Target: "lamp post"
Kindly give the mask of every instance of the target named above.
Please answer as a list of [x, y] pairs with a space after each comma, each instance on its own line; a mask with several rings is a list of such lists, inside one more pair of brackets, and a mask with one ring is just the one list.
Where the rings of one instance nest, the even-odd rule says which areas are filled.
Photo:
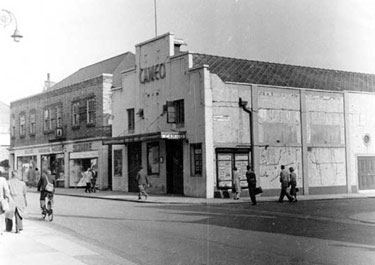
[[2, 25], [5, 27], [12, 23], [13, 21], [15, 24], [15, 28], [14, 32], [11, 36], [14, 40], [15, 42], [19, 42], [22, 37], [23, 37], [20, 33], [18, 29], [17, 21], [16, 18], [13, 13], [7, 10], [3, 9], [1, 9], [0, 14], [0, 25]]

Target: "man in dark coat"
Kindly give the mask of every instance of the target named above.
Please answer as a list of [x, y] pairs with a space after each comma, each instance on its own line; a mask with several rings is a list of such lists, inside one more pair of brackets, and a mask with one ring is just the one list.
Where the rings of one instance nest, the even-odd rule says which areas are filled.
[[138, 199], [141, 199], [141, 196], [144, 195], [145, 197], [146, 200], [148, 196], [148, 195], [146, 191], [145, 192], [145, 188], [149, 185], [149, 181], [148, 180], [147, 175], [143, 169], [142, 165], [141, 167], [140, 165], [140, 169], [136, 177], [136, 180], [138, 187], [139, 190]]
[[285, 195], [291, 203], [294, 199], [288, 192], [287, 190], [289, 185], [290, 179], [288, 171], [286, 170], [284, 165], [281, 165], [280, 180], [281, 186], [281, 190], [279, 200], [280, 203], [282, 203]]
[[246, 178], [247, 180], [249, 192], [249, 195], [253, 205], [257, 205], [255, 193], [256, 185], [256, 176], [254, 172], [252, 171], [250, 166], [247, 166]]

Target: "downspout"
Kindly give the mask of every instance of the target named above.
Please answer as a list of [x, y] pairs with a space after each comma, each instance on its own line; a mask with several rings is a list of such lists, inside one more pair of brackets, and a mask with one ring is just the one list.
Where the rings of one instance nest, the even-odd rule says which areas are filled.
[[239, 99], [239, 105], [245, 112], [249, 114], [249, 122], [250, 140], [251, 160], [251, 169], [254, 170], [254, 143], [253, 145], [254, 140], [252, 126], [253, 128], [252, 123], [253, 118], [252, 115], [252, 110], [246, 107], [248, 103], [247, 101], [243, 101], [241, 97]]

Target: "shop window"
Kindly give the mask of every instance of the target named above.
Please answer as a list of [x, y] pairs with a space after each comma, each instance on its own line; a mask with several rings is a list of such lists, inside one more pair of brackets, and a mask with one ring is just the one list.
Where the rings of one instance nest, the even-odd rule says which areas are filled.
[[122, 156], [123, 152], [120, 148], [120, 150], [114, 150], [114, 176], [121, 177], [122, 177]]
[[160, 163], [159, 165], [160, 157], [159, 159], [160, 155], [159, 143], [157, 142], [153, 142], [155, 143], [148, 143], [147, 146], [147, 169], [148, 175], [159, 175], [160, 169]]
[[232, 187], [232, 176], [233, 172], [232, 171], [234, 166], [237, 167], [240, 174], [241, 184], [242, 187], [247, 187], [246, 175], [247, 165], [250, 165], [249, 158], [249, 153], [245, 152], [240, 152], [236, 150], [232, 150], [234, 151], [220, 152], [217, 153], [217, 185], [219, 189], [227, 189]]
[[36, 133], [36, 115], [35, 111], [32, 111], [30, 114], [30, 119], [29, 117], [30, 122], [29, 125], [29, 129], [30, 135], [35, 135]]
[[11, 118], [11, 137], [14, 138], [16, 134], [16, 122], [14, 114], [13, 114]]
[[51, 129], [51, 124], [50, 113], [50, 109], [48, 108], [46, 109], [44, 109], [44, 131], [50, 131]]
[[128, 130], [130, 131], [134, 131], [135, 129], [135, 115], [134, 108], [130, 109], [127, 109], [128, 119]]
[[91, 98], [87, 100], [87, 124], [95, 124], [95, 98]]
[[80, 122], [79, 106], [79, 102], [74, 102], [72, 105], [72, 125], [75, 126], [79, 126]]
[[96, 158], [77, 158], [75, 159], [70, 159], [69, 162], [69, 183], [70, 187], [82, 187], [86, 186], [86, 182], [84, 177], [83, 176], [85, 171], [89, 168], [93, 168], [97, 169], [97, 163], [98, 159]]
[[182, 126], [184, 125], [184, 101], [183, 99], [181, 100], [171, 101], [167, 101], [167, 123], [173, 123], [178, 124]]
[[190, 152], [191, 156], [191, 160], [190, 158], [191, 164], [191, 174], [194, 176], [198, 175], [202, 175], [202, 144], [200, 143], [196, 143], [198, 144], [191, 144]]
[[26, 183], [31, 186], [36, 186], [40, 176], [38, 176], [38, 172], [36, 171], [37, 157], [35, 156], [23, 156], [21, 157], [17, 157], [17, 166], [16, 164], [17, 173], [20, 179]]
[[20, 137], [25, 137], [26, 133], [26, 117], [24, 113], [22, 114], [20, 114]]

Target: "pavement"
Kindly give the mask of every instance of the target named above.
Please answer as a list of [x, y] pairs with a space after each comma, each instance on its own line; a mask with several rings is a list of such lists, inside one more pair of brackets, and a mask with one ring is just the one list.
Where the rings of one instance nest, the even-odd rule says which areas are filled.
[[[134, 265], [131, 261], [115, 255], [94, 245], [52, 228], [52, 224], [47, 221], [43, 221], [35, 217], [30, 217], [24, 220], [24, 226], [26, 230], [19, 233], [9, 232], [0, 232], [0, 250], [1, 264], [14, 265], [38, 265], [45, 262], [48, 264], [55, 265], [63, 264], [78, 265], [88, 264], [93, 265], [101, 264], [112, 265], [122, 264], [127, 265]], [[83, 189], [71, 189], [57, 188], [55, 194], [65, 196], [70, 196], [108, 200], [115, 200], [127, 202], [142, 203], [171, 204], [222, 204], [249, 203], [249, 197], [243, 197], [239, 200], [235, 200], [228, 198], [196, 198], [183, 196], [161, 195], [151, 195], [146, 199], [138, 200], [137, 193], [106, 191], [98, 191], [94, 193], [85, 193]], [[315, 200], [323, 200], [357, 198], [375, 198], [375, 191], [346, 194], [318, 195], [302, 195], [298, 196], [298, 201]], [[358, 213], [349, 218], [365, 223], [375, 224], [375, 212]], [[277, 201], [277, 196], [266, 196], [258, 195], [257, 199], [259, 203], [271, 201]], [[37, 193], [36, 188], [29, 188], [28, 192]], [[4, 215], [0, 215], [0, 224], [4, 224]]]

